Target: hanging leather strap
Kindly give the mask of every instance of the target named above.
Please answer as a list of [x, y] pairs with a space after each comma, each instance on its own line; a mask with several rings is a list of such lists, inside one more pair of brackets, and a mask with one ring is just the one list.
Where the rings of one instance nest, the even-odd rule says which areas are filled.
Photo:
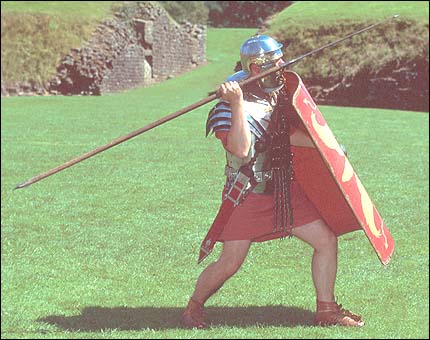
[[201, 263], [211, 252], [215, 244], [232, 214], [235, 207], [243, 202], [246, 197], [255, 187], [257, 185], [252, 168], [254, 161], [255, 163], [256, 156], [254, 156], [248, 164], [241, 167], [238, 172], [235, 179], [225, 194], [222, 203], [215, 219], [201, 245], [198, 262]]

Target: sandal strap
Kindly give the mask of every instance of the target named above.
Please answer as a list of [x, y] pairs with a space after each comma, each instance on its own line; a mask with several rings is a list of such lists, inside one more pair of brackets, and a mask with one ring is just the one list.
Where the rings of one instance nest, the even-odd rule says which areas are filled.
[[317, 309], [316, 320], [318, 324], [323, 325], [333, 325], [356, 326], [360, 326], [364, 325], [364, 323], [361, 316], [354, 313], [348, 310], [343, 308], [341, 304], [337, 304], [336, 302], [325, 302], [317, 300]]
[[200, 303], [191, 298], [185, 310], [182, 315], [182, 320], [184, 325], [188, 328], [203, 328], [207, 327], [207, 323], [204, 321], [207, 315], [204, 310], [203, 304]]

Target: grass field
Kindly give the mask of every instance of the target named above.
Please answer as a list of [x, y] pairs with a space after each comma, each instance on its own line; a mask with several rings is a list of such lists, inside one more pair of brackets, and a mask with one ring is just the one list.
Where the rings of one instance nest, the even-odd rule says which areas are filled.
[[[197, 277], [204, 267], [196, 264], [199, 246], [219, 207], [223, 178], [224, 155], [220, 144], [213, 138], [204, 139], [204, 126], [209, 105], [203, 107], [25, 189], [12, 191], [16, 184], [192, 103], [202, 98], [229, 74], [238, 58], [238, 45], [255, 30], [229, 29], [212, 29], [208, 36], [208, 65], [159, 85], [122, 94], [99, 97], [26, 97], [1, 99], [1, 228], [2, 245], [1, 262], [1, 338], [367, 338], [429, 338], [428, 169], [428, 113], [359, 108], [320, 107], [339, 142], [347, 146], [350, 160], [390, 230], [396, 243], [396, 250], [389, 265], [383, 268], [363, 232], [356, 232], [341, 236], [339, 244], [339, 265], [336, 295], [341, 303], [364, 316], [367, 325], [362, 329], [320, 328], [312, 325], [315, 302], [310, 273], [311, 249], [294, 239], [254, 245], [243, 267], [206, 306], [214, 327], [203, 331], [185, 330], [180, 327], [180, 315], [192, 291]], [[204, 265], [215, 259], [220, 249], [219, 244]]]

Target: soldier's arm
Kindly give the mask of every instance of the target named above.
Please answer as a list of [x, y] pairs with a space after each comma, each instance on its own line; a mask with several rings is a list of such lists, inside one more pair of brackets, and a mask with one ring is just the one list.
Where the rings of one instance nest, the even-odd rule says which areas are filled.
[[248, 155], [251, 143], [251, 134], [248, 123], [245, 116], [243, 106], [243, 94], [241, 89], [237, 82], [226, 82], [220, 86], [220, 91], [222, 98], [230, 103], [232, 114], [231, 126], [228, 132], [226, 143], [224, 145], [227, 151], [240, 158], [244, 158]]

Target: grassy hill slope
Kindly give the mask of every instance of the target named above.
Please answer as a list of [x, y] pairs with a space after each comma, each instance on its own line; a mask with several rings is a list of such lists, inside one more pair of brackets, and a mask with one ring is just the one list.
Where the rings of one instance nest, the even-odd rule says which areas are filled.
[[301, 62], [294, 67], [312, 88], [313, 94], [320, 102], [333, 103], [340, 105], [370, 106], [414, 109], [428, 112], [429, 21], [428, 17], [429, 3], [417, 1], [366, 1], [304, 1], [295, 3], [268, 21], [265, 33], [275, 37], [284, 43], [287, 59], [291, 59], [360, 29], [398, 14], [399, 18], [388, 22], [372, 30], [356, 36]]
[[79, 48], [84, 41], [88, 40], [98, 23], [111, 15], [111, 8], [117, 1], [1, 1], [1, 58], [2, 62], [1, 75], [2, 82], [9, 83], [21, 81], [44, 84], [53, 76], [62, 57], [69, 52], [71, 48]]
[[340, 21], [356, 22], [377, 21], [385, 19], [395, 14], [399, 14], [404, 20], [414, 20], [423, 24], [428, 23], [429, 19], [428, 15], [429, 5], [428, 1], [328, 1], [324, 2], [318, 1], [298, 1], [272, 18], [269, 23], [271, 33], [275, 34], [279, 31], [286, 29], [291, 25], [318, 26], [323, 25], [334, 25]]
[[[428, 71], [429, 59], [428, 2], [420, 1], [301, 1], [295, 3], [269, 20], [265, 33], [274, 36], [288, 46], [285, 50], [286, 59], [290, 59], [361, 28], [400, 13], [400, 18], [324, 51], [297, 64], [293, 68], [301, 75], [312, 94], [319, 103], [343, 105], [400, 108], [412, 110], [428, 111], [428, 94], [429, 82]], [[47, 86], [47, 82], [51, 79], [60, 60], [71, 48], [81, 46], [89, 37], [99, 21], [111, 15], [111, 9], [118, 2], [112, 1], [65, 2], [61, 1], [42, 2], [32, 1], [4, 1], [2, 5], [2, 47], [1, 51], [2, 65], [2, 94], [4, 86], [24, 81], [27, 87], [37, 84]]]

